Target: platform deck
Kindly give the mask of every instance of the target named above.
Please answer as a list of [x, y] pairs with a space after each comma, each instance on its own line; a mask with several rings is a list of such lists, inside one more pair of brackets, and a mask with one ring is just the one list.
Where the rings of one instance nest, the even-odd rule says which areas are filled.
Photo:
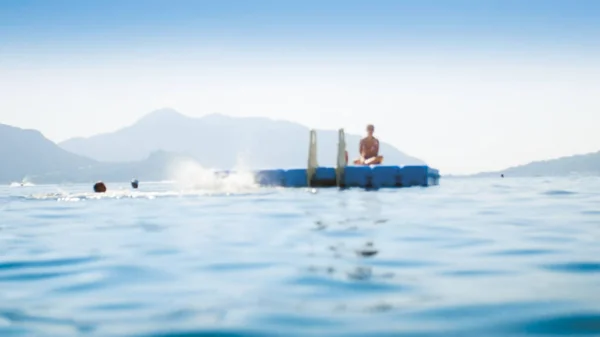
[[373, 188], [393, 188], [419, 186], [431, 186], [439, 184], [440, 175], [438, 170], [425, 166], [394, 166], [376, 165], [374, 166], [347, 166], [343, 170], [338, 183], [336, 168], [330, 167], [317, 167], [314, 173], [313, 177], [309, 183], [307, 176], [307, 169], [285, 169], [263, 170], [255, 172], [255, 177], [257, 184], [265, 186], [296, 187], [350, 187]]

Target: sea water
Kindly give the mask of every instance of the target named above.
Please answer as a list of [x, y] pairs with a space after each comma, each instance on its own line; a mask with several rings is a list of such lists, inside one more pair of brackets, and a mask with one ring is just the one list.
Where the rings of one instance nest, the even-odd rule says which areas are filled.
[[108, 193], [101, 195], [90, 193], [92, 185], [0, 186], [0, 336], [468, 336], [600, 336], [600, 177], [489, 179], [447, 178], [437, 187], [380, 190], [294, 189], [261, 188], [236, 182], [185, 187], [174, 183], [140, 183], [140, 190], [133, 190], [125, 183], [108, 183]]

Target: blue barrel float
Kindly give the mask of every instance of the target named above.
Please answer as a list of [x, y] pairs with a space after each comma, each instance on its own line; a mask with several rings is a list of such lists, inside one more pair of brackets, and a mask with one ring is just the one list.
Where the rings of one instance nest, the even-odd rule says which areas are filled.
[[348, 188], [352, 187], [369, 188], [394, 188], [420, 186], [424, 187], [438, 185], [440, 177], [439, 170], [426, 166], [391, 166], [377, 165], [373, 166], [346, 166], [338, 182], [336, 168], [330, 167], [317, 167], [311, 180], [308, 180], [307, 169], [296, 169], [284, 170], [280, 169], [270, 170], [263, 170], [255, 172], [255, 180], [257, 184], [264, 186], [291, 187], [337, 187]]

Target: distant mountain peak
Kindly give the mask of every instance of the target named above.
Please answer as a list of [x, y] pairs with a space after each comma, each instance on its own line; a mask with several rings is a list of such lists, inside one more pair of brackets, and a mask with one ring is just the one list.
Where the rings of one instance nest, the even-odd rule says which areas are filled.
[[217, 121], [215, 122], [225, 121], [229, 120], [233, 118], [232, 116], [220, 113], [209, 113], [199, 118], [200, 120], [205, 121], [211, 122]]
[[8, 164], [0, 166], [0, 182], [20, 181], [24, 177], [37, 174], [65, 170], [75, 170], [81, 167], [87, 166], [95, 163], [93, 160], [67, 152], [43, 136], [43, 134], [36, 130], [24, 129], [7, 125], [0, 124], [0, 157]]
[[157, 123], [167, 122], [175, 120], [188, 119], [189, 117], [179, 112], [172, 108], [162, 108], [151, 112], [142, 117], [137, 123], [159, 122]]

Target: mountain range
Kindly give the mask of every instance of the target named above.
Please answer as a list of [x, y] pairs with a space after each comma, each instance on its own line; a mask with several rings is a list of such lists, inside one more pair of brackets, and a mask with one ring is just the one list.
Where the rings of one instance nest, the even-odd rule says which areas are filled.
[[[296, 168], [306, 166], [309, 140], [309, 128], [295, 123], [256, 117], [240, 118], [217, 114], [212, 114], [197, 118], [187, 117], [172, 109], [160, 109], [148, 114], [133, 124], [115, 131], [86, 138], [75, 138], [56, 144], [35, 130], [27, 130], [0, 124], [0, 155], [3, 159], [0, 165], [0, 184], [26, 180], [35, 183], [93, 182], [98, 180], [111, 181], [126, 181], [133, 178], [150, 181], [171, 179], [171, 167], [178, 162], [193, 162], [205, 168], [225, 169]], [[571, 174], [600, 175], [600, 152], [597, 152], [529, 163], [494, 172], [483, 172], [473, 176], [562, 176]], [[323, 166], [334, 166], [337, 149], [337, 130], [318, 130], [318, 163]], [[424, 165], [423, 161], [404, 153], [387, 143], [381, 142], [381, 152], [385, 157], [385, 164], [402, 165]], [[361, 136], [346, 134], [350, 159], [358, 156], [358, 144]]]
[[582, 154], [552, 159], [532, 162], [527, 164], [511, 167], [500, 171], [492, 172], [485, 172], [479, 173], [473, 176], [479, 177], [496, 176], [502, 174], [506, 177], [521, 177], [544, 176], [590, 175], [600, 175], [600, 151], [595, 153]]
[[120, 181], [127, 181], [133, 177], [142, 177], [146, 180], [162, 180], [168, 177], [171, 164], [192, 159], [186, 156], [162, 151], [154, 151], [142, 160], [122, 163], [104, 163], [75, 154], [63, 149], [42, 135], [39, 131], [22, 129], [6, 125], [0, 124], [0, 155], [3, 159], [0, 169], [0, 183], [20, 182], [24, 181], [38, 183], [92, 182], [97, 180]]
[[[148, 114], [132, 125], [115, 131], [87, 138], [73, 138], [57, 145], [35, 130], [27, 130], [0, 124], [0, 154], [4, 160], [0, 168], [0, 184], [25, 180], [37, 183], [90, 182], [98, 180], [113, 181], [126, 181], [134, 177], [143, 180], [169, 180], [169, 168], [175, 162], [184, 160], [193, 161], [205, 168], [228, 169], [239, 167], [246, 169], [306, 167], [310, 129], [299, 124], [262, 118], [239, 118], [216, 114], [195, 118], [185, 116], [172, 109], [161, 109]], [[318, 163], [324, 166], [334, 166], [337, 150], [337, 130], [318, 130]], [[421, 165], [425, 163], [420, 159], [404, 154], [389, 144], [381, 142], [381, 152], [385, 157], [386, 163], [405, 165]], [[346, 134], [346, 140], [350, 157], [358, 156], [359, 135]]]
[[[240, 165], [250, 169], [269, 168], [296, 168], [306, 166], [309, 140], [309, 128], [295, 123], [256, 117], [240, 118], [217, 114], [212, 114], [199, 118], [193, 118], [183, 115], [172, 109], [161, 109], [147, 115], [132, 125], [113, 132], [86, 138], [71, 139], [58, 144], [65, 150], [103, 162], [122, 162], [142, 160], [154, 151], [159, 150], [189, 155], [204, 167], [230, 169]], [[334, 130], [317, 130], [318, 148], [317, 154], [319, 165], [334, 166], [336, 161], [338, 132]], [[387, 143], [382, 142], [380, 151], [384, 154], [386, 163], [424, 165], [422, 160], [406, 155]], [[345, 135], [350, 158], [358, 157], [358, 145], [361, 137], [355, 135]]]

